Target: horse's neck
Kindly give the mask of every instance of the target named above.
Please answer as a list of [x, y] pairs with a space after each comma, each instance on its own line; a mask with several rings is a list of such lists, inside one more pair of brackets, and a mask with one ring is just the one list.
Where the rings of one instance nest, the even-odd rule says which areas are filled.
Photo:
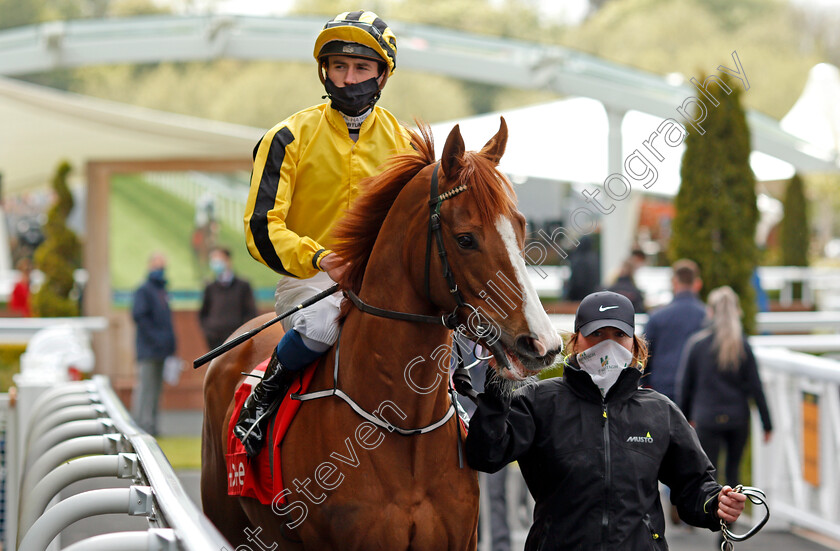
[[[393, 424], [406, 428], [418, 428], [438, 420], [449, 407], [447, 392], [449, 380], [449, 331], [442, 326], [414, 322], [391, 320], [363, 313], [354, 309], [345, 320], [341, 338], [339, 385], [370, 412], [382, 408], [391, 412], [384, 416]], [[421, 307], [418, 301], [401, 294], [399, 285], [383, 286], [388, 292], [367, 294], [362, 290], [363, 299], [376, 306], [398, 311], [418, 313]]]

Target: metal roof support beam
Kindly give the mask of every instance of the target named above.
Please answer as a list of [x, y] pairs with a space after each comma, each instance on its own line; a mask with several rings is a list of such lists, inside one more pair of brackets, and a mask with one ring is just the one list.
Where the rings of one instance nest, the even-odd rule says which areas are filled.
[[[14, 76], [42, 72], [58, 68], [124, 63], [155, 63], [165, 61], [205, 61], [224, 57], [247, 60], [312, 61], [312, 40], [325, 21], [316, 17], [256, 17], [223, 15], [219, 16], [167, 16], [71, 21], [29, 26], [0, 32], [0, 75]], [[672, 119], [684, 99], [697, 94], [696, 89], [686, 85], [673, 85], [660, 76], [637, 70], [563, 47], [476, 35], [419, 25], [392, 22], [392, 27], [400, 38], [400, 67], [488, 84], [521, 88], [550, 90], [562, 95], [589, 97], [601, 101], [607, 109], [624, 112], [632, 109]], [[777, 121], [756, 112], [747, 115], [752, 133], [753, 149], [791, 163], [802, 171], [838, 171], [836, 154], [819, 150], [781, 130]]]

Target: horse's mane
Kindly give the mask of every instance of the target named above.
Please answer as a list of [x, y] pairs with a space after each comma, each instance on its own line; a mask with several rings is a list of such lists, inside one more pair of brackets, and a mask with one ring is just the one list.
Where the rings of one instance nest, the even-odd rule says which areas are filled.
[[434, 144], [429, 125], [419, 125], [420, 133], [407, 128], [413, 150], [395, 155], [390, 158], [384, 171], [360, 182], [360, 195], [334, 229], [333, 234], [337, 241], [333, 251], [349, 263], [341, 282], [342, 287], [357, 292], [359, 291], [367, 262], [381, 227], [390, 208], [405, 185], [423, 168], [433, 163], [435, 159]]
[[[424, 168], [435, 162], [434, 140], [429, 125], [416, 120], [419, 132], [407, 128], [413, 150], [392, 156], [381, 173], [360, 181], [360, 195], [334, 229], [333, 234], [336, 240], [333, 250], [349, 264], [340, 282], [343, 288], [359, 292], [370, 255], [386, 216], [402, 189]], [[478, 208], [483, 222], [492, 224], [499, 213], [515, 211], [515, 196], [512, 185], [496, 168], [494, 163], [479, 153], [468, 151], [463, 156], [457, 182], [449, 183], [449, 188], [467, 183], [471, 200]]]

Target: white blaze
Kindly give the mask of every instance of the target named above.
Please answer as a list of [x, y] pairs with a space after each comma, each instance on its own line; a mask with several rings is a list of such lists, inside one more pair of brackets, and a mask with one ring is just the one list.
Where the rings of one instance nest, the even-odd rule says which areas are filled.
[[537, 294], [528, 276], [525, 264], [519, 249], [514, 229], [510, 220], [501, 215], [497, 220], [495, 226], [501, 237], [506, 247], [522, 297], [524, 313], [529, 329], [548, 350], [558, 350], [561, 346], [561, 340], [542, 306]]

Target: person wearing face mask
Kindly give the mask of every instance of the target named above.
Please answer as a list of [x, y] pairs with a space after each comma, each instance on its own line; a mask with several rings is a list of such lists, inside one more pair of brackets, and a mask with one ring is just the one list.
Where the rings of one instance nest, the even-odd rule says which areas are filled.
[[690, 425], [673, 402], [653, 390], [640, 388], [639, 381], [647, 354], [645, 341], [635, 334], [633, 304], [623, 295], [603, 290], [586, 296], [577, 309], [573, 334], [567, 340], [563, 377], [531, 383], [511, 392], [494, 369], [490, 371], [466, 440], [466, 457], [471, 468], [491, 473], [516, 460], [535, 501], [534, 521], [525, 544], [525, 550], [546, 550], [668, 549], [658, 482], [671, 486], [671, 498], [685, 521], [693, 525], [720, 531], [720, 519], [732, 524], [744, 509], [745, 496], [715, 482], [715, 471]]
[[[265, 134], [254, 150], [254, 166], [244, 220], [248, 250], [253, 257], [281, 275], [275, 294], [275, 311], [282, 313], [340, 280], [345, 268], [345, 261], [332, 252], [332, 228], [358, 195], [360, 180], [378, 173], [381, 166], [392, 154], [410, 149], [409, 135], [390, 112], [375, 104], [396, 66], [397, 39], [386, 23], [371, 11], [343, 12], [325, 24], [317, 37], [313, 53], [317, 63], [319, 77], [325, 88], [327, 102], [305, 109], [280, 122]], [[271, 357], [263, 379], [255, 387], [239, 415], [234, 431], [251, 457], [262, 448], [267, 414], [274, 400], [283, 396], [297, 373], [325, 353], [337, 339], [340, 296], [339, 292], [281, 321], [286, 332]]]
[[234, 274], [231, 261], [231, 251], [226, 248], [216, 248], [209, 253], [209, 265], [215, 279], [205, 287], [202, 296], [202, 300], [198, 315], [200, 324], [209, 348], [214, 349], [221, 345], [241, 325], [257, 315], [254, 295], [250, 283]]
[[132, 415], [138, 426], [153, 436], [158, 433], [158, 414], [159, 398], [162, 386], [164, 363], [167, 357], [174, 355], [176, 348], [176, 341], [166, 285], [165, 270], [167, 262], [166, 256], [160, 252], [155, 252], [148, 258], [148, 272], [147, 279], [134, 293], [132, 307], [132, 317], [136, 326], [136, 336], [137, 382], [133, 396]]

